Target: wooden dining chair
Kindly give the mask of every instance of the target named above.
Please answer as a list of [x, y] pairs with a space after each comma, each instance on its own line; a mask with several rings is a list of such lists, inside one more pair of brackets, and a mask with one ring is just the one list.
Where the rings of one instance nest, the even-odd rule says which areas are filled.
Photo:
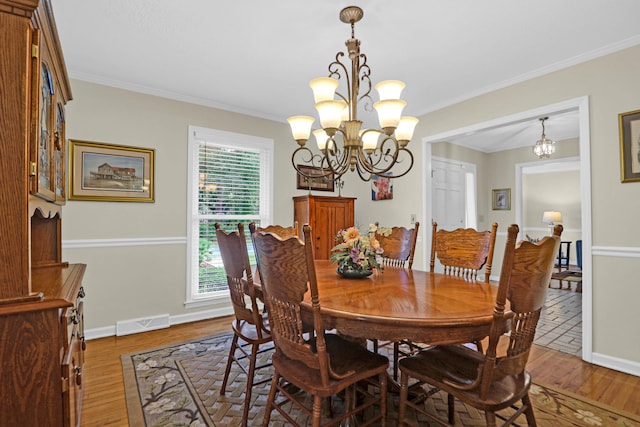
[[[420, 222], [415, 222], [414, 228], [409, 229], [395, 226], [390, 228], [390, 234], [376, 233], [375, 237], [384, 251], [381, 255], [381, 264], [383, 267], [406, 268], [411, 269], [412, 267]], [[378, 352], [380, 347], [392, 346], [393, 357], [392, 361], [393, 377], [396, 381], [398, 377], [398, 359], [421, 349], [421, 346], [408, 340], [404, 340], [397, 342], [380, 342], [376, 339], [372, 339], [374, 352]], [[375, 222], [376, 230], [379, 230], [379, 223]]]
[[255, 222], [251, 222], [249, 225], [250, 233], [253, 235], [256, 231], [261, 232], [270, 232], [276, 234], [282, 238], [286, 238], [299, 235], [298, 228], [298, 222], [294, 221], [294, 226], [270, 225], [263, 227], [257, 226]]
[[[381, 255], [382, 261], [382, 266], [396, 267], [401, 268], [412, 268], [419, 227], [419, 222], [415, 222], [414, 228], [408, 229], [404, 227], [391, 227], [391, 232], [387, 235], [376, 233], [375, 237], [379, 242], [384, 251]], [[379, 228], [379, 223], [375, 222], [376, 228]]]
[[[321, 312], [311, 238], [311, 228], [304, 224], [303, 231], [304, 242], [294, 237], [283, 239], [271, 233], [257, 232], [252, 235], [262, 279], [262, 284], [269, 308], [270, 324], [275, 346], [275, 352], [272, 357], [274, 373], [265, 411], [264, 427], [269, 425], [271, 414], [275, 408], [290, 424], [299, 425], [290, 414], [289, 401], [295, 404], [311, 419], [314, 427], [321, 425], [322, 404], [325, 399], [345, 390], [345, 411], [336, 415], [329, 421], [333, 426], [376, 404], [380, 406], [380, 414], [358, 425], [369, 425], [379, 422], [384, 426], [386, 419], [386, 400], [388, 359], [336, 334], [325, 333]], [[313, 396], [312, 409], [303, 403], [305, 395], [291, 393], [290, 384]], [[314, 335], [306, 335], [303, 326], [303, 317], [311, 319], [314, 327]], [[370, 385], [378, 386], [377, 396], [368, 389]], [[302, 309], [303, 302], [310, 307]], [[308, 292], [309, 298], [304, 300]]]
[[[454, 425], [454, 403], [455, 397], [467, 405], [484, 410], [487, 426], [496, 426], [496, 417], [505, 421], [504, 425], [510, 425], [524, 412], [529, 426], [536, 426], [534, 413], [528, 393], [531, 383], [531, 376], [525, 369], [556, 257], [562, 231], [562, 225], [555, 225], [553, 236], [546, 236], [537, 243], [522, 241], [516, 244], [519, 227], [512, 224], [509, 229], [487, 349], [485, 355], [461, 345], [443, 345], [431, 347], [415, 355], [400, 360], [401, 384], [399, 418], [402, 425], [412, 425], [407, 417], [407, 406], [412, 408], [426, 417], [443, 425]], [[408, 400], [408, 383], [410, 377], [448, 393], [448, 423], [434, 415], [425, 411], [424, 404], [419, 405]], [[519, 403], [520, 407], [508, 419], [496, 412]]]
[[[257, 359], [258, 355], [270, 350], [273, 346], [264, 346], [273, 340], [269, 328], [267, 314], [262, 312], [259, 308], [254, 287], [243, 223], [238, 224], [238, 231], [228, 233], [220, 228], [220, 223], [215, 223], [216, 236], [226, 275], [235, 317], [231, 324], [234, 334], [229, 352], [227, 363], [220, 392], [224, 396], [232, 365], [234, 361], [246, 375], [247, 379], [242, 419], [242, 425], [246, 427], [253, 386], [269, 382], [271, 377], [255, 382], [254, 378], [256, 370], [272, 366], [270, 362], [257, 366]], [[246, 300], [247, 295], [249, 299], [249, 305]]]
[[430, 271], [434, 271], [436, 256], [444, 268], [444, 273], [458, 276], [476, 281], [479, 270], [486, 265], [484, 281], [488, 283], [490, 278], [496, 235], [498, 224], [493, 222], [491, 231], [480, 231], [470, 228], [465, 229], [461, 228], [451, 231], [441, 229], [437, 231], [437, 222], [432, 223], [432, 239], [430, 265]]

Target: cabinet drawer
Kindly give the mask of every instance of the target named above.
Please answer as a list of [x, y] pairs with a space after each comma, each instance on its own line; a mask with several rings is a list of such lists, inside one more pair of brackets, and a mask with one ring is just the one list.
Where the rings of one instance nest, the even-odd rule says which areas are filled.
[[64, 427], [75, 427], [79, 425], [82, 404], [83, 388], [83, 353], [81, 341], [77, 338], [78, 334], [78, 325], [74, 325], [71, 334], [72, 338], [62, 360], [62, 394]]
[[67, 326], [63, 330], [64, 335], [63, 339], [64, 345], [64, 350], [67, 351], [72, 339], [79, 337], [82, 341], [84, 337], [83, 326], [83, 302], [79, 301], [76, 306], [66, 308], [63, 313], [62, 318], [62, 324]]

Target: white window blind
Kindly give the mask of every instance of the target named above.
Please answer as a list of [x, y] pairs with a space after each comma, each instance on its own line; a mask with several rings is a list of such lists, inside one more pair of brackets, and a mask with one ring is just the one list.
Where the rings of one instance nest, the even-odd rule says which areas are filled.
[[[267, 224], [271, 222], [272, 208], [273, 141], [267, 139], [199, 128], [190, 128], [190, 183], [189, 278], [188, 302], [228, 294], [226, 278], [215, 235], [215, 223], [219, 223], [224, 231], [235, 231], [239, 222], [245, 224], [245, 235], [248, 239], [248, 224], [253, 221], [259, 224]], [[251, 260], [254, 259], [252, 248], [248, 240]]]

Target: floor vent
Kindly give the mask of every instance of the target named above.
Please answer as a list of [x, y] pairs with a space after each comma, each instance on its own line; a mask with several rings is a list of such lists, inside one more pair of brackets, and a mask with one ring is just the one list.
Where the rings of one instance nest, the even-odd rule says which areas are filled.
[[149, 331], [158, 329], [167, 328], [170, 326], [169, 314], [156, 315], [157, 316], [119, 321], [116, 324], [116, 335], [119, 336]]

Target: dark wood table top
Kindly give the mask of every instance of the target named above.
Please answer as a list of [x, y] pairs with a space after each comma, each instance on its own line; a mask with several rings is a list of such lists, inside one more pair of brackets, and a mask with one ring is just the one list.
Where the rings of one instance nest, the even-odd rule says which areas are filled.
[[[489, 333], [498, 286], [435, 273], [413, 270], [390, 268], [363, 279], [345, 279], [336, 274], [336, 265], [324, 260], [317, 260], [316, 269], [322, 317], [326, 329], [335, 328], [342, 333], [356, 338], [372, 338], [397, 341], [403, 339], [432, 344], [465, 343], [481, 339]], [[310, 307], [310, 298], [308, 293], [304, 300]]]

